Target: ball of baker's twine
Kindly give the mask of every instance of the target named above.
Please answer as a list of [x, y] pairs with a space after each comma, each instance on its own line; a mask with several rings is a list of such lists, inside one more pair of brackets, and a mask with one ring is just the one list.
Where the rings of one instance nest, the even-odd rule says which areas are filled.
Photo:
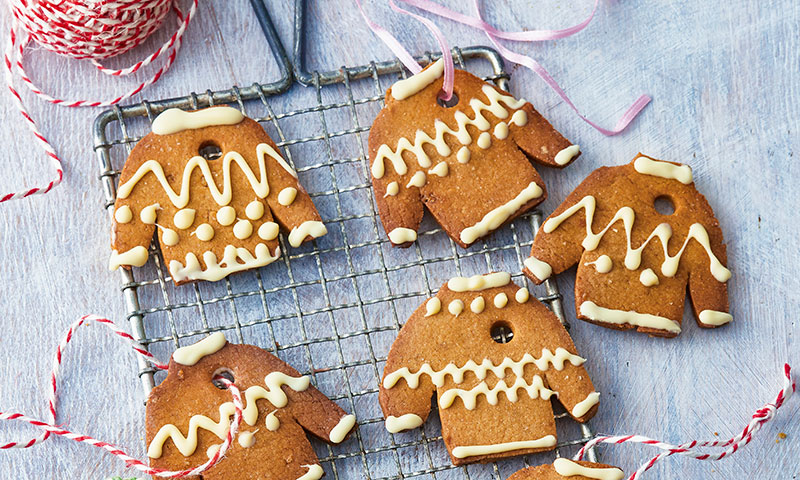
[[[158, 80], [173, 63], [180, 48], [182, 38], [198, 7], [198, 0], [193, 0], [190, 9], [185, 13], [179, 8], [177, 0], [10, 0], [10, 6], [14, 17], [4, 57], [5, 73], [9, 90], [17, 107], [56, 171], [56, 177], [44, 185], [6, 194], [0, 194], [0, 203], [15, 199], [48, 192], [63, 180], [63, 169], [61, 160], [28, 113], [14, 84], [15, 72], [30, 91], [45, 101], [66, 107], [99, 106], [111, 106], [131, 97]], [[163, 64], [148, 78], [126, 92], [109, 100], [67, 99], [55, 98], [39, 88], [26, 72], [22, 62], [25, 49], [32, 41], [47, 50], [75, 59], [90, 61], [100, 72], [112, 76], [126, 76], [134, 73], [161, 57], [166, 56]], [[170, 10], [176, 13], [178, 27], [171, 37], [154, 52], [143, 59], [125, 68], [113, 70], [102, 65], [100, 61], [126, 52], [139, 45], [163, 24]]]

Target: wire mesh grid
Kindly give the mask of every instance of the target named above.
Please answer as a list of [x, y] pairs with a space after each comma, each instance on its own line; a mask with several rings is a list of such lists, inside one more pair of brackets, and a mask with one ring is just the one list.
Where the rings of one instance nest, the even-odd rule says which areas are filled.
[[[312, 74], [312, 88], [294, 87], [291, 109], [278, 108], [282, 95], [261, 85], [215, 92], [109, 110], [98, 117], [95, 124], [95, 150], [101, 164], [107, 211], [112, 214], [118, 173], [132, 147], [149, 129], [149, 121], [167, 106], [193, 108], [222, 103], [233, 104], [265, 127], [299, 175], [327, 225], [329, 234], [299, 248], [289, 248], [281, 236], [281, 259], [263, 268], [233, 275], [219, 282], [203, 282], [174, 287], [154, 239], [146, 266], [122, 273], [124, 294], [134, 335], [159, 358], [167, 358], [175, 348], [195, 342], [210, 332], [223, 331], [231, 341], [259, 345], [310, 377], [315, 386], [358, 418], [358, 427], [348, 440], [334, 447], [312, 439], [326, 473], [335, 479], [366, 478], [380, 480], [402, 478], [504, 478], [524, 466], [552, 461], [552, 452], [483, 465], [452, 467], [440, 435], [440, 423], [435, 409], [423, 428], [392, 435], [385, 430], [377, 398], [379, 382], [389, 348], [403, 322], [418, 305], [450, 277], [503, 270], [511, 272], [516, 283], [527, 284], [520, 267], [542, 218], [538, 210], [522, 216], [485, 240], [465, 250], [457, 246], [426, 213], [418, 240], [410, 249], [393, 249], [381, 226], [371, 190], [366, 144], [370, 123], [383, 104], [384, 88], [406, 73], [397, 61], [338, 70], [338, 80], [322, 86], [318, 72]], [[491, 48], [471, 47], [452, 51], [459, 67], [470, 70], [506, 89], [508, 78], [501, 59]], [[588, 427], [574, 422], [555, 404], [559, 439], [555, 455], [566, 455], [592, 437]], [[526, 285], [564, 321], [561, 299], [554, 281], [540, 287]], [[141, 362], [139, 376], [146, 394], [163, 375]], [[426, 64], [439, 57], [428, 53], [420, 59]]]

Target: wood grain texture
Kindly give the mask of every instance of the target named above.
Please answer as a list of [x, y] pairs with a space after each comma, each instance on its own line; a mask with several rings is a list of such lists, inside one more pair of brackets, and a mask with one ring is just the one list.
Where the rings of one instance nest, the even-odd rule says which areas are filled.
[[[532, 73], [516, 67], [511, 91], [528, 99], [568, 137], [581, 143], [584, 152], [577, 163], [562, 171], [540, 169], [550, 192], [543, 211], [550, 212], [594, 167], [627, 163], [637, 152], [693, 165], [696, 185], [707, 196], [725, 232], [731, 269], [731, 305], [736, 321], [724, 330], [702, 331], [694, 325], [687, 307], [685, 329], [677, 339], [663, 340], [603, 329], [576, 321], [571, 332], [581, 353], [593, 361], [588, 368], [605, 397], [592, 428], [605, 433], [639, 433], [674, 441], [728, 437], [738, 432], [754, 410], [776, 395], [781, 364], [788, 360], [800, 371], [798, 300], [800, 261], [797, 246], [800, 165], [794, 156], [800, 147], [800, 55], [800, 5], [794, 0], [762, 2], [720, 0], [618, 1], [603, 2], [594, 22], [582, 33], [561, 41], [513, 47], [540, 59], [588, 116], [609, 126], [641, 91], [655, 98], [627, 133], [607, 139], [586, 125]], [[26, 105], [66, 161], [66, 181], [50, 194], [0, 206], [0, 380], [0, 409], [45, 416], [44, 395], [53, 349], [67, 325], [79, 315], [92, 312], [125, 322], [117, 275], [107, 273], [108, 227], [91, 139], [91, 123], [98, 110], [63, 109], [44, 104], [25, 94]], [[65, 358], [59, 421], [72, 429], [115, 442], [143, 456], [144, 410], [133, 355], [98, 327], [80, 329]], [[157, 98], [276, 79], [277, 71], [246, 0], [203, 2], [173, 69], [141, 98]], [[794, 398], [752, 444], [729, 459], [711, 464], [676, 457], [655, 468], [651, 478], [746, 478], [783, 479], [800, 477], [800, 399]], [[326, 68], [390, 58], [391, 52], [370, 34], [348, 1], [318, 0], [310, 11], [311, 35], [308, 51], [311, 67]], [[0, 453], [0, 478], [98, 478], [126, 472], [117, 460], [70, 441], [57, 439], [31, 450]], [[33, 77], [54, 93], [89, 98], [112, 96], [134, 82], [105, 79], [89, 67], [31, 47], [26, 59]], [[5, 92], [0, 97], [4, 159], [0, 166], [0, 192], [31, 185], [50, 171]], [[589, 0], [570, 7], [559, 1], [504, 0], [486, 3], [488, 19], [508, 30], [563, 27], [583, 18], [591, 7]], [[387, 26], [415, 53], [436, 47], [424, 28], [392, 14], [381, 1], [365, 5], [374, 18]], [[602, 460], [629, 469], [656, 452], [635, 447], [605, 447]], [[288, 0], [269, 0], [275, 22], [288, 47], [294, 8]], [[462, 46], [487, 43], [479, 33], [440, 19], [439, 23], [453, 44]], [[568, 316], [574, 317], [572, 271], [559, 277]], [[0, 441], [15, 439], [32, 431], [9, 423], [0, 428]], [[158, 38], [111, 64], [121, 66], [157, 46]], [[299, 86], [277, 102], [309, 94]], [[4, 9], [0, 30], [9, 31], [9, 16]], [[777, 444], [777, 432], [788, 436]]]

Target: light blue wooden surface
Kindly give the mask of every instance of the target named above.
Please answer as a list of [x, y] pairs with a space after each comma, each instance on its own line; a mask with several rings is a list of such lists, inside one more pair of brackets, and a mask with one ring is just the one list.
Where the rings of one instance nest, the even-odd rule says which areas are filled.
[[[579, 181], [600, 164], [626, 164], [637, 151], [693, 165], [697, 187], [708, 197], [725, 231], [733, 278], [729, 283], [734, 324], [714, 332], [697, 329], [689, 312], [683, 333], [674, 340], [651, 339], [574, 322], [572, 333], [604, 398], [593, 428], [606, 433], [640, 433], [671, 441], [728, 437], [738, 432], [754, 410], [777, 394], [782, 363], [789, 361], [800, 369], [798, 306], [798, 220], [800, 167], [796, 161], [800, 112], [800, 6], [793, 0], [761, 2], [719, 0], [649, 2], [629, 0], [603, 2], [594, 23], [573, 38], [536, 45], [513, 45], [516, 50], [538, 57], [589, 117], [609, 126], [637, 95], [646, 91], [655, 98], [628, 132], [613, 138], [603, 137], [577, 118], [535, 75], [522, 68], [513, 69], [512, 92], [530, 100], [569, 138], [581, 144], [585, 154], [564, 172], [540, 169], [551, 194], [543, 209], [550, 212]], [[108, 228], [91, 140], [91, 123], [98, 110], [71, 110], [45, 105], [25, 93], [26, 104], [67, 163], [65, 183], [49, 195], [0, 206], [0, 411], [16, 410], [44, 418], [46, 385], [53, 349], [68, 324], [82, 314], [93, 312], [125, 322], [117, 276], [106, 271]], [[59, 420], [70, 428], [115, 442], [143, 456], [143, 397], [134, 378], [136, 367], [132, 355], [97, 326], [81, 330], [66, 354]], [[245, 1], [203, 2], [173, 69], [141, 98], [160, 98], [275, 79], [277, 68], [267, 57], [265, 43]], [[655, 468], [650, 478], [783, 479], [800, 477], [800, 399], [794, 398], [748, 447], [729, 459], [711, 464], [676, 457]], [[389, 58], [392, 53], [370, 34], [349, 2], [318, 1], [311, 12], [310, 66], [324, 69]], [[116, 459], [58, 438], [33, 450], [0, 452], [0, 478], [97, 478], [126, 472]], [[0, 166], [0, 192], [32, 184], [51, 173], [5, 92], [0, 98], [4, 160]], [[32, 74], [50, 92], [82, 98], [111, 97], [133, 81], [112, 82], [91, 69], [32, 47], [26, 59]], [[488, 18], [504, 29], [555, 28], [573, 24], [591, 9], [590, 1], [575, 2], [510, 0], [485, 3]], [[437, 47], [424, 29], [390, 12], [382, 2], [367, 2], [373, 17], [391, 28], [413, 53]], [[603, 460], [631, 469], [656, 452], [626, 446], [603, 449]], [[488, 42], [478, 32], [438, 19], [453, 44], [463, 46]], [[293, 9], [288, 0], [269, 3], [279, 30], [289, 47]], [[570, 272], [558, 278], [569, 316], [574, 315]], [[0, 428], [0, 443], [33, 431], [5, 423]], [[148, 50], [144, 47], [111, 64], [122, 65]], [[291, 104], [291, 95], [304, 95], [297, 86], [283, 101]], [[2, 32], [9, 29], [9, 14], [4, 10]], [[785, 432], [788, 438], [777, 443], [778, 432]]]

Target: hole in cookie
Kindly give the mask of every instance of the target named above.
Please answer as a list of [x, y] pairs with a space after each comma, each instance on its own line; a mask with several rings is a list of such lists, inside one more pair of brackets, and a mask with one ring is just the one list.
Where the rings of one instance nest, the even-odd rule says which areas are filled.
[[672, 201], [667, 195], [662, 195], [657, 197], [654, 201], [654, 207], [656, 211], [660, 214], [665, 215], [672, 215], [675, 211], [675, 207]]
[[235, 381], [235, 378], [232, 371], [226, 368], [221, 368], [216, 371], [212, 376], [212, 382], [214, 385], [216, 387], [223, 390], [227, 389], [227, 386], [219, 378], [223, 378], [227, 380], [232, 383]]
[[[437, 103], [441, 106], [446, 108], [450, 108], [456, 106], [460, 100], [457, 95], [454, 91], [450, 99], [446, 101], [440, 96], [437, 96]], [[440, 91], [440, 95], [444, 94]]]
[[510, 324], [505, 321], [498, 321], [493, 324], [490, 331], [490, 335], [495, 342], [503, 344], [511, 342], [514, 336], [514, 334]]
[[209, 141], [204, 143], [199, 147], [198, 151], [199, 155], [208, 160], [214, 160], [220, 158], [222, 155], [222, 151], [219, 145], [212, 141]]

